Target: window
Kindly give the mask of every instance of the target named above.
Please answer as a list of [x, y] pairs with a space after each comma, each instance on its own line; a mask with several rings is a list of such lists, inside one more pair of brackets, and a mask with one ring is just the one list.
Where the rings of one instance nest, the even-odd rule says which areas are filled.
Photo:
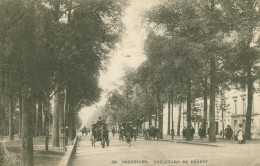
[[242, 98], [242, 113], [245, 114], [246, 112], [246, 103], [245, 98]]
[[254, 113], [254, 99], [253, 97], [252, 104], [252, 113]]
[[234, 98], [234, 104], [235, 116], [237, 113], [237, 100], [238, 99]]
[[237, 125], [237, 120], [234, 120], [234, 129], [236, 129]]

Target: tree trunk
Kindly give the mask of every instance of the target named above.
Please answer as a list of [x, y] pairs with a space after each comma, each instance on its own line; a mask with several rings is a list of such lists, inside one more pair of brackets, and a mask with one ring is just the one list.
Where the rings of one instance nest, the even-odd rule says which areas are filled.
[[33, 116], [32, 118], [33, 122], [34, 125], [32, 126], [33, 130], [33, 135], [36, 136], [37, 128], [36, 123], [37, 125], [37, 113], [36, 115], [37, 109], [37, 103], [36, 105], [37, 101], [36, 103], [36, 98], [34, 98], [34, 111], [32, 112]]
[[172, 91], [171, 100], [172, 104], [171, 102], [172, 106], [172, 109], [171, 107], [172, 111], [171, 117], [172, 121], [172, 128], [174, 131], [174, 120], [173, 111], [174, 107], [173, 94], [173, 88]]
[[[161, 110], [161, 106], [160, 95], [158, 91], [157, 94], [157, 101], [158, 115], [158, 121], [159, 119], [158, 125], [159, 131], [160, 129], [162, 134], [162, 129], [161, 131], [162, 127], [161, 118], [161, 112], [162, 114]], [[160, 138], [162, 136], [160, 133]]]
[[59, 94], [58, 100], [59, 118], [59, 147], [63, 147], [64, 143], [64, 141], [63, 143], [64, 139], [62, 137], [64, 133], [65, 129], [64, 123], [65, 125], [65, 118], [64, 120], [65, 116], [63, 115], [65, 115], [64, 111], [65, 107], [64, 102], [65, 102], [64, 98], [64, 94], [60, 93]]
[[191, 79], [189, 75], [187, 78], [187, 124], [186, 135], [186, 139], [187, 141], [191, 139]]
[[70, 131], [69, 129], [70, 140], [74, 140], [74, 139], [76, 135], [75, 136], [76, 132], [76, 128], [75, 117], [76, 119], [75, 114], [75, 112], [72, 105], [71, 107], [70, 105], [69, 114], [69, 119], [68, 117], [69, 121], [69, 125], [70, 123], [69, 127]]
[[207, 124], [207, 111], [208, 103], [207, 105], [208, 94], [207, 79], [208, 78], [205, 78], [204, 83], [203, 97], [204, 101], [203, 114], [203, 136], [206, 137], [207, 129], [206, 122]]
[[210, 115], [209, 134], [209, 142], [216, 142], [215, 124], [215, 93], [216, 83], [215, 79], [216, 75], [216, 69], [215, 58], [212, 56], [210, 60], [211, 69], [210, 74], [211, 78], [210, 87]]
[[36, 117], [37, 115], [36, 120], [37, 118], [36, 123], [36, 131], [37, 135], [42, 135], [42, 124], [43, 120], [42, 115], [42, 101], [40, 100], [38, 100], [38, 105], [37, 112]]
[[157, 124], [158, 114], [158, 109], [155, 115], [155, 128], [157, 128]]
[[59, 147], [59, 96], [57, 91], [58, 87], [58, 85], [56, 85], [56, 91], [55, 89], [56, 93], [54, 95], [54, 106], [53, 119], [53, 123], [52, 138], [52, 146], [55, 147]]
[[41, 136], [43, 132], [42, 133], [43, 129], [43, 103], [42, 100], [39, 104], [38, 115], [38, 130], [40, 134]]
[[171, 128], [170, 130], [171, 125], [170, 120], [171, 122], [171, 109], [170, 105], [171, 101], [170, 102], [170, 97], [169, 95], [168, 106], [168, 124], [167, 135], [170, 135], [170, 132]]
[[4, 135], [4, 116], [3, 101], [3, 97], [1, 97], [0, 110], [0, 135]]
[[14, 104], [13, 97], [10, 97], [9, 102], [9, 140], [14, 140], [14, 125], [13, 120], [14, 108]]
[[44, 107], [45, 117], [45, 126], [46, 124], [45, 129], [45, 136], [46, 134], [45, 139], [45, 151], [48, 151], [49, 139], [49, 130], [50, 114], [50, 103], [48, 98], [47, 95], [43, 106]]
[[[210, 62], [210, 114], [209, 135], [209, 142], [216, 142], [215, 124], [215, 100], [216, 82], [216, 64], [214, 55], [211, 55]], [[211, 0], [211, 8], [212, 16], [214, 13], [215, 4], [214, 0]]]
[[160, 115], [159, 124], [160, 126], [159, 125], [160, 133], [160, 138], [163, 139], [163, 103], [161, 103], [161, 108]]
[[22, 113], [23, 117], [22, 118], [22, 143], [21, 162], [21, 166], [33, 166], [34, 164], [33, 145], [33, 134], [34, 136], [33, 129], [34, 124], [33, 122], [33, 118], [32, 116], [34, 111], [35, 103], [34, 99], [30, 96], [28, 96], [23, 99], [23, 107], [24, 109]]
[[19, 137], [21, 140], [22, 126], [22, 118], [23, 106], [23, 102], [22, 97], [19, 97]]
[[[59, 147], [59, 96], [58, 92], [59, 88], [58, 89], [58, 84], [56, 83], [54, 98], [54, 104], [53, 121], [52, 139], [52, 146], [55, 147]], [[55, 1], [54, 8], [54, 10], [53, 15], [55, 24], [59, 24], [59, 17], [60, 5], [60, 1]], [[58, 56], [59, 52], [58, 49], [55, 49], [54, 51], [56, 56]], [[58, 73], [57, 70], [54, 74], [54, 78], [57, 78]], [[57, 44], [56, 47], [59, 48], [59, 44]]]
[[181, 117], [182, 103], [182, 101], [180, 101], [179, 104], [179, 109], [178, 118], [178, 122], [177, 135], [180, 136], [180, 131]]
[[25, 22], [25, 34], [27, 34], [26, 42], [24, 42], [24, 54], [23, 52], [24, 58], [24, 79], [25, 84], [23, 87], [23, 101], [22, 122], [22, 140], [21, 161], [20, 166], [33, 166], [34, 164], [33, 138], [34, 131], [33, 130], [34, 125], [33, 120], [35, 117], [32, 116], [35, 111], [35, 98], [33, 98], [32, 93], [33, 95], [32, 87], [30, 87], [29, 83], [31, 80], [31, 76], [29, 73], [29, 62], [30, 56], [35, 55], [35, 46], [34, 48], [35, 40], [34, 36], [35, 30], [35, 24], [34, 20], [35, 16], [35, 1], [30, 0], [32, 1], [28, 1], [28, 11], [30, 11], [30, 14], [27, 14], [27, 18]]
[[245, 135], [246, 139], [251, 139], [251, 120], [252, 112], [253, 96], [253, 89], [252, 72], [251, 65], [248, 65], [247, 73], [247, 77], [248, 91], [248, 100], [247, 109], [246, 118]]
[[7, 118], [6, 113], [7, 115], [6, 108], [7, 107], [3, 106], [3, 135], [6, 136], [8, 135], [8, 127], [7, 129], [8, 125], [7, 126], [8, 123]]

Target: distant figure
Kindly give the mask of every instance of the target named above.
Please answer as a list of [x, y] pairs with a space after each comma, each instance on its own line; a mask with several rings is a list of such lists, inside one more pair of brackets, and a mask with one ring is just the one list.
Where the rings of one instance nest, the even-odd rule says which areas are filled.
[[131, 123], [129, 123], [126, 125], [125, 132], [125, 136], [128, 146], [131, 146], [131, 142], [133, 135], [133, 128]]
[[182, 132], [183, 136], [183, 138], [186, 138], [186, 128], [184, 127]]
[[114, 126], [112, 129], [113, 138], [114, 137], [115, 131]]
[[228, 139], [228, 140], [232, 138], [233, 132], [233, 131], [230, 125], [227, 125], [227, 129], [226, 127], [225, 132], [226, 139]]
[[100, 118], [99, 116], [97, 123], [95, 123], [99, 126], [103, 125], [102, 124], [101, 116]]
[[243, 135], [244, 135], [242, 127], [242, 125], [239, 125], [239, 128], [237, 133], [238, 137], [239, 144], [242, 144], [243, 140]]
[[87, 128], [85, 126], [81, 129], [82, 135], [83, 137], [84, 135], [85, 132], [87, 136]]
[[171, 138], [173, 141], [174, 135], [174, 129], [172, 127], [171, 132]]
[[66, 141], [66, 145], [68, 145], [69, 131], [68, 125], [67, 127], [66, 125], [65, 131]]
[[194, 126], [191, 126], [191, 139], [192, 141], [194, 136], [195, 130], [193, 127]]
[[201, 140], [203, 137], [203, 129], [202, 124], [199, 129], [198, 133], [200, 137]]

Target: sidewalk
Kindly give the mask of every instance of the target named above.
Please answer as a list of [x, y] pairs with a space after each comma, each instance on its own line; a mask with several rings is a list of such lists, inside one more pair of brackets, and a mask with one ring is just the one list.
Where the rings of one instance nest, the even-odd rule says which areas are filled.
[[[51, 144], [51, 138], [50, 136], [49, 143], [49, 151], [46, 152], [44, 149], [45, 147], [45, 136], [38, 136], [33, 138], [34, 140], [34, 146], [33, 144], [34, 152], [34, 164], [37, 165], [59, 166], [67, 166], [69, 163], [76, 149], [76, 141], [77, 139], [74, 140], [74, 144], [69, 143], [67, 147], [67, 151], [60, 150], [60, 148], [58, 147], [52, 147]], [[15, 155], [15, 163], [16, 165], [20, 165], [21, 149], [21, 145], [22, 141], [19, 139], [17, 135], [15, 135], [14, 140], [12, 141], [11, 142], [7, 136], [3, 137], [2, 143], [3, 142], [4, 143], [6, 148], [11, 154]]]
[[[187, 141], [181, 136], [174, 136], [174, 139], [172, 140], [170, 135], [163, 135], [163, 139], [160, 139], [160, 141], [165, 141], [170, 142], [181, 143], [197, 145], [207, 146], [218, 147], [222, 147], [231, 145], [238, 144], [237, 142], [231, 140], [223, 139], [222, 136], [218, 135], [216, 135], [216, 142], [210, 142], [209, 143], [208, 138], [199, 139], [201, 138], [198, 136], [194, 136], [194, 139], [189, 141]], [[247, 140], [246, 143], [247, 144], [260, 144], [260, 137], [256, 137], [251, 140]], [[140, 136], [142, 137], [141, 134]]]

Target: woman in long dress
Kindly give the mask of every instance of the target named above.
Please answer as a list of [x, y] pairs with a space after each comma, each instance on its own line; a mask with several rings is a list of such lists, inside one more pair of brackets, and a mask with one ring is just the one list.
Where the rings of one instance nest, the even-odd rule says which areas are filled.
[[237, 133], [238, 133], [238, 138], [239, 144], [242, 144], [243, 138], [243, 129], [241, 128], [240, 127]]

